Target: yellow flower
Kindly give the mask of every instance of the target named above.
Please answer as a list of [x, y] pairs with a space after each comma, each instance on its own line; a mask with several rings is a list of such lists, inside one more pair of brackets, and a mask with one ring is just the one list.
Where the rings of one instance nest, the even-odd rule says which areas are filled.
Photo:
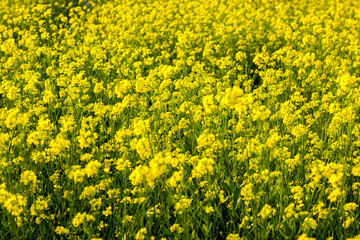
[[73, 179], [75, 183], [82, 182], [83, 182], [85, 175], [86, 175], [83, 169], [81, 169], [81, 166], [77, 165], [73, 165], [70, 170], [68, 174], [68, 178]]
[[202, 134], [197, 138], [198, 146], [199, 147], [204, 147], [212, 145], [212, 142], [213, 144], [215, 140], [215, 136], [214, 134], [204, 133]]
[[143, 93], [145, 93], [151, 90], [152, 89], [151, 85], [151, 81], [147, 78], [142, 77], [138, 78], [135, 84], [135, 88], [136, 92]]
[[212, 113], [212, 112], [215, 108], [216, 107], [214, 101], [213, 95], [211, 94], [209, 95], [207, 95], [202, 98], [202, 102], [205, 112], [208, 114]]
[[93, 144], [95, 144], [95, 140], [98, 138], [98, 134], [86, 129], [82, 128], [80, 131], [80, 135], [78, 137], [78, 141], [81, 149], [90, 147]]
[[316, 220], [315, 220], [312, 218], [310, 218], [306, 217], [303, 222], [302, 227], [306, 229], [311, 229], [315, 230], [317, 228], [317, 224]]
[[30, 184], [35, 185], [37, 180], [37, 178], [36, 174], [32, 171], [25, 171], [21, 174], [21, 178], [20, 183], [21, 181], [24, 185], [28, 185]]
[[313, 211], [314, 215], [318, 214], [318, 219], [326, 219], [329, 213], [329, 210], [324, 208], [325, 207], [325, 203], [321, 201], [317, 204], [317, 205], [313, 207]]
[[240, 238], [239, 234], [229, 234], [226, 238], [226, 240], [240, 240], [243, 238]]
[[4, 206], [8, 211], [10, 213], [15, 216], [19, 216], [22, 212], [23, 214], [24, 209], [23, 209], [26, 204], [26, 199], [22, 196], [18, 194], [15, 195], [9, 194], [8, 198], [4, 201]]
[[146, 181], [149, 177], [150, 173], [150, 169], [148, 166], [140, 165], [133, 170], [129, 177], [129, 179], [133, 185], [138, 185], [138, 184], [146, 182]]
[[300, 186], [293, 186], [291, 187], [291, 191], [293, 194], [294, 201], [295, 199], [298, 202], [302, 202], [303, 194], [304, 196], [303, 191], [304, 189]]
[[112, 214], [112, 209], [111, 211], [112, 207], [110, 206], [108, 207], [107, 207], [105, 211], [102, 212], [104, 216], [108, 216]]
[[105, 89], [102, 83], [101, 82], [97, 82], [99, 83], [96, 83], [93, 91], [95, 91], [93, 92], [97, 94], [100, 93], [104, 90], [105, 90]]
[[182, 171], [178, 171], [174, 172], [172, 176], [167, 180], [167, 183], [170, 185], [168, 186], [175, 187], [176, 187], [179, 181], [181, 181], [183, 177], [183, 175]]
[[345, 92], [347, 92], [349, 91], [356, 86], [357, 86], [357, 83], [358, 79], [354, 76], [349, 75], [351, 74], [346, 73], [337, 78], [336, 80], [339, 85], [341, 90]]
[[250, 183], [246, 184], [246, 185], [242, 187], [241, 191], [241, 195], [243, 196], [246, 201], [248, 201], [254, 199], [253, 190], [253, 184], [251, 183]]
[[57, 226], [55, 230], [55, 233], [59, 235], [65, 234], [69, 234], [70, 233], [69, 229], [66, 228], [62, 226]]
[[261, 211], [259, 212], [258, 216], [259, 216], [263, 219], [265, 219], [269, 217], [272, 217], [276, 212], [277, 211], [270, 206], [271, 205], [265, 204]]
[[236, 106], [237, 105], [241, 103], [241, 97], [243, 96], [244, 92], [242, 89], [237, 86], [234, 86], [236, 87], [226, 89], [225, 97], [222, 99], [221, 104], [231, 107], [231, 108], [235, 108]]
[[62, 134], [60, 134], [56, 136], [56, 138], [51, 140], [49, 144], [50, 150], [51, 153], [55, 155], [59, 155], [64, 149], [68, 149], [70, 146], [70, 140], [66, 139]]
[[39, 196], [34, 204], [33, 203], [30, 209], [31, 215], [36, 216], [42, 213], [43, 211], [48, 209], [48, 204], [49, 200], [45, 200], [43, 196]]
[[146, 228], [142, 228], [136, 233], [135, 238], [137, 240], [144, 240], [146, 236], [147, 232], [147, 229]]
[[91, 205], [91, 210], [94, 211], [98, 211], [100, 208], [102, 204], [102, 199], [100, 198], [95, 199], [97, 198], [90, 200], [89, 204]]
[[345, 229], [349, 228], [352, 224], [353, 222], [354, 224], [355, 218], [353, 217], [346, 217], [346, 219], [342, 224], [343, 228]]
[[124, 217], [122, 221], [123, 224], [130, 223], [133, 221], [133, 216], [131, 215], [128, 215], [124, 216]]
[[96, 175], [97, 175], [97, 174], [99, 170], [99, 169], [102, 165], [99, 161], [95, 160], [90, 162], [85, 166], [84, 173], [89, 177]]
[[278, 142], [282, 139], [281, 138], [278, 133], [274, 130], [272, 130], [274, 129], [270, 130], [270, 135], [266, 142], [267, 145], [271, 148], [273, 148], [276, 144]]
[[75, 217], [73, 218], [72, 223], [74, 227], [77, 227], [84, 223], [91, 221], [95, 221], [95, 217], [93, 215], [89, 214], [88, 215], [85, 211], [84, 213], [77, 213]]
[[10, 110], [5, 121], [5, 124], [7, 128], [12, 129], [16, 126], [20, 124], [22, 125], [26, 125], [29, 119], [28, 118], [26, 114], [21, 114], [19, 109], [15, 108], [17, 109], [14, 109]]
[[271, 114], [271, 111], [265, 106], [263, 105], [253, 109], [252, 116], [252, 120], [255, 121], [259, 119], [263, 121], [267, 119]]
[[190, 206], [191, 202], [191, 200], [186, 198], [184, 198], [180, 200], [176, 203], [174, 209], [175, 207], [175, 213], [182, 214], [184, 210], [185, 210]]
[[60, 131], [64, 133], [67, 132], [72, 132], [74, 129], [76, 125], [75, 119], [74, 116], [70, 115], [60, 116], [59, 122], [61, 125]]
[[344, 197], [344, 191], [340, 191], [342, 190], [338, 187], [335, 187], [330, 193], [328, 197], [328, 198], [331, 202], [335, 202], [339, 200], [343, 195]]
[[302, 124], [298, 124], [298, 125], [292, 128], [291, 133], [293, 135], [297, 138], [299, 138], [305, 135], [307, 132], [308, 131], [306, 127]]
[[151, 156], [151, 150], [150, 143], [148, 139], [149, 138], [143, 137], [136, 143], [136, 150], [139, 155], [141, 159], [145, 159]]
[[355, 176], [360, 176], [360, 164], [359, 164], [355, 166], [354, 166], [352, 170], [352, 174]]
[[215, 212], [214, 208], [211, 206], [206, 206], [204, 209], [206, 213], [209, 213], [207, 214]]
[[316, 240], [316, 238], [307, 237], [307, 236], [305, 233], [301, 235], [296, 239], [299, 240]]
[[183, 232], [183, 228], [178, 224], [174, 224], [170, 227], [170, 231], [172, 232], [176, 232], [180, 234]]
[[149, 215], [156, 215], [154, 216], [158, 217], [160, 213], [159, 205], [161, 204], [158, 204], [148, 210], [146, 214]]
[[348, 203], [344, 205], [344, 210], [350, 212], [348, 211], [353, 211], [359, 206], [357, 204], [352, 202], [353, 203]]
[[348, 238], [345, 240], [360, 240], [360, 234], [358, 235], [357, 235], [353, 238]]
[[213, 172], [213, 166], [215, 163], [215, 161], [211, 158], [202, 158], [202, 159], [198, 161], [197, 166], [193, 169], [192, 173], [192, 177], [200, 178], [201, 177], [207, 173], [210, 172], [210, 173]]
[[[148, 133], [149, 130], [150, 132], [150, 121], [148, 118], [147, 120], [137, 119], [133, 125], [134, 131], [133, 129], [134, 134], [138, 136], [144, 134]], [[122, 134], [127, 134], [125, 130], [123, 130], [124, 133]]]
[[294, 216], [296, 217], [296, 211], [293, 209], [295, 209], [295, 205], [296, 204], [292, 203], [290, 205], [286, 207], [284, 213], [285, 211], [285, 216], [284, 214], [283, 219], [285, 219], [290, 218]]
[[118, 171], [122, 171], [131, 166], [131, 162], [128, 160], [126, 160], [122, 158], [118, 159], [117, 160], [115, 163], [116, 167], [115, 167]]

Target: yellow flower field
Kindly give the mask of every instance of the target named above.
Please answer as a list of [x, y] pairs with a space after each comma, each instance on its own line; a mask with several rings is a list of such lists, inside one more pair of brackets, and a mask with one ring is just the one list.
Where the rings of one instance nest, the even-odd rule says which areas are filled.
[[252, 239], [360, 239], [360, 3], [352, 0], [291, 0], [157, 0], [1, 0], [0, 5], [0, 239], [223, 239], [227, 240]]

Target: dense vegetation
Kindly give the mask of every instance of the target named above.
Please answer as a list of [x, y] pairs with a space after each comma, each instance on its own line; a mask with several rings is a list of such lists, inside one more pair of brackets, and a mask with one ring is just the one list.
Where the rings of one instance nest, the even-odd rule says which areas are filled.
[[343, 0], [330, 1], [190, 0], [78, 0], [57, 1], [45, 0], [1, 0], [0, 5], [0, 238], [5, 239], [246, 239], [360, 239], [359, 201], [360, 197], [360, 44], [360, 6], [357, 1]]

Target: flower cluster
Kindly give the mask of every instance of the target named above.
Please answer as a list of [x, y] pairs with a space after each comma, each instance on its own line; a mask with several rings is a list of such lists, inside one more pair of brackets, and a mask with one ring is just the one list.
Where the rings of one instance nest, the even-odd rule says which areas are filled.
[[0, 235], [5, 239], [57, 239], [308, 239], [358, 239], [360, 219], [359, 209], [360, 195], [360, 28], [360, 5], [351, 0], [312, 1], [296, 0], [227, 0], [221, 1], [187, 0], [146, 1], [132, 0], [1, 0], [0, 5]]

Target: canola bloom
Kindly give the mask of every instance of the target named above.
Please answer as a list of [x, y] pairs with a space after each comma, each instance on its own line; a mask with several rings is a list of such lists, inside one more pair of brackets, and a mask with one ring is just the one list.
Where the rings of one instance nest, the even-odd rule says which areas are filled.
[[360, 239], [360, 165], [360, 5], [354, 0], [271, 0], [157, 0], [0, 0], [0, 239], [228, 239]]

